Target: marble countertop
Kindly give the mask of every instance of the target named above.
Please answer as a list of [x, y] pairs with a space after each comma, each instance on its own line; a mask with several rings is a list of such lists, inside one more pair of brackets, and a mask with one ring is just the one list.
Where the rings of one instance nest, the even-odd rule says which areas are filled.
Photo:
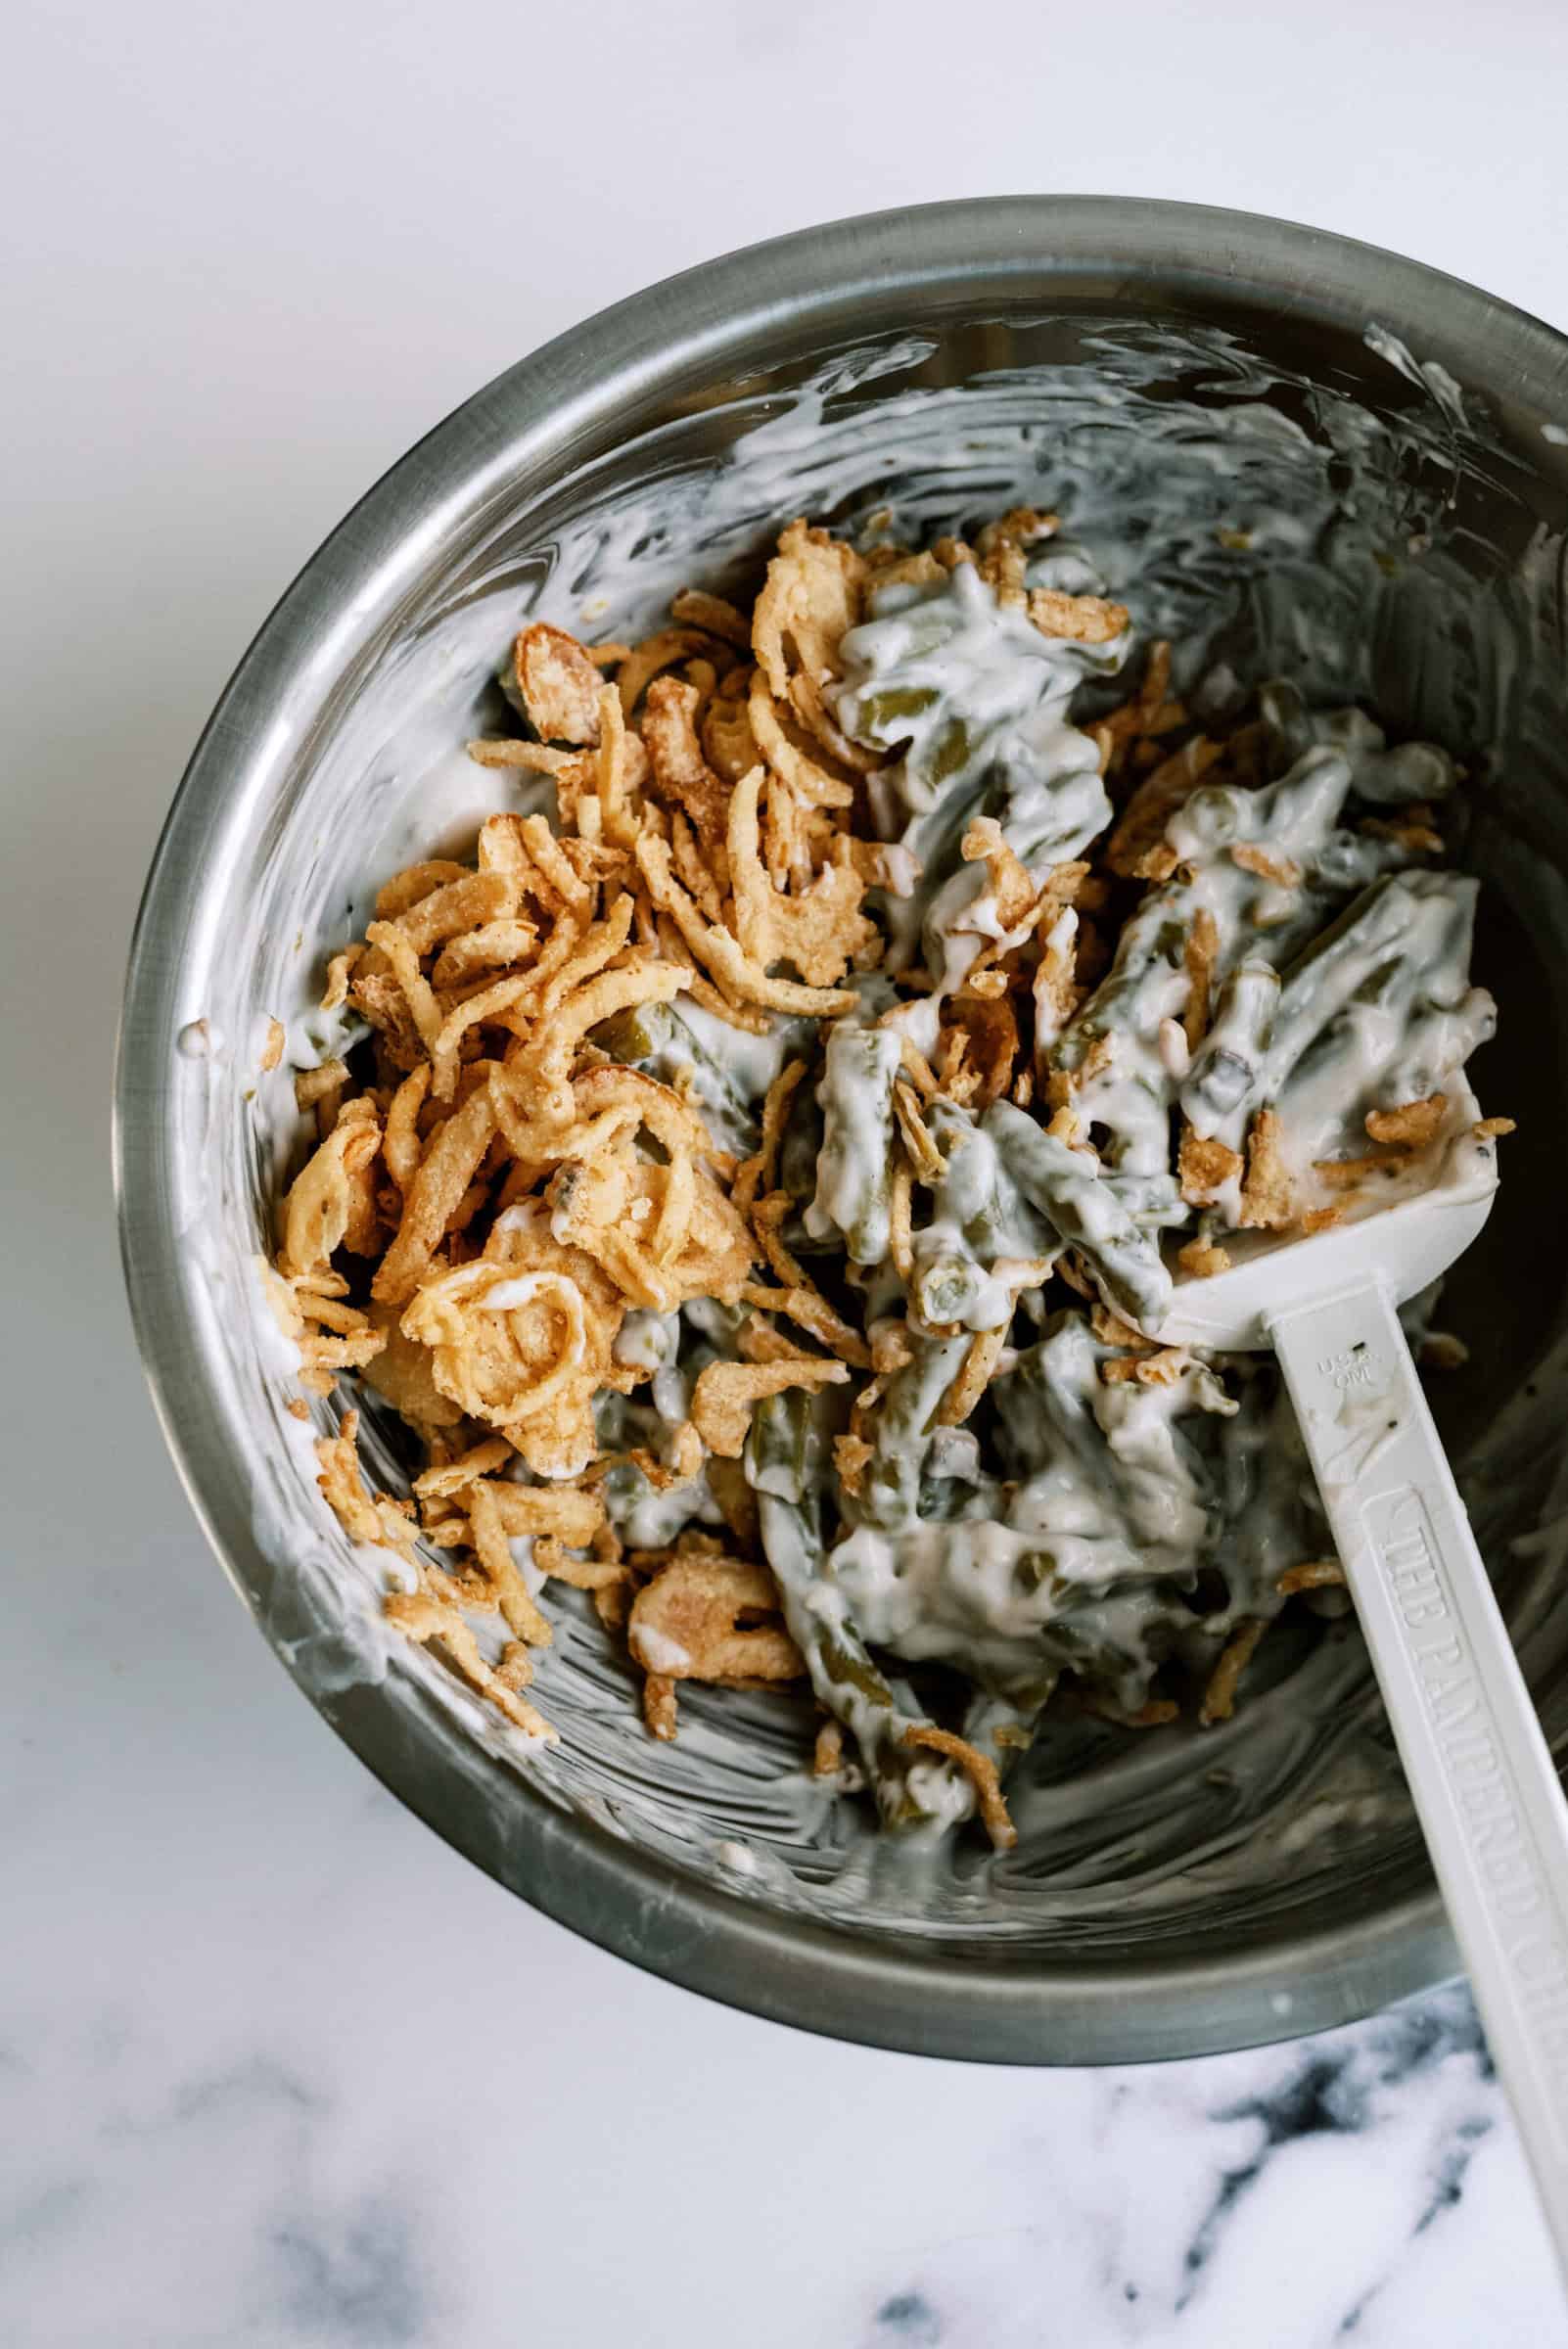
[[[635, 2342], [647, 2349], [1040, 2349], [1041, 2344], [1314, 2345], [1349, 2338], [1371, 2349], [1568, 2341], [1548, 2251], [1465, 1993], [1450, 1989], [1353, 2029], [1269, 2050], [1152, 2069], [1034, 2073], [913, 2061], [785, 2033], [648, 1979], [524, 1911], [397, 1809], [315, 1722], [252, 1634], [233, 1650], [232, 1602], [213, 1577], [84, 1678], [85, 1736], [78, 1773], [64, 1783], [41, 1734], [8, 1849], [28, 1896], [8, 1920], [0, 2072], [8, 2120], [0, 2152], [0, 2341], [22, 2344], [462, 2349]], [[145, 1686], [153, 1628], [182, 1666]]]
[[124, 1313], [108, 1192], [108, 1087], [119, 973], [142, 872], [182, 762], [228, 668], [292, 572], [364, 486], [437, 417], [524, 349], [618, 296], [715, 251], [812, 219], [919, 198], [1045, 184], [1200, 198], [1298, 216], [1411, 252], [1568, 322], [1559, 113], [1568, 21], [1537, 0], [1500, 0], [1484, 22], [1454, 0], [1270, 11], [1209, 0], [1182, 15], [1125, 0], [1110, 57], [1102, 20], [1001, 3], [967, 40], [930, 0], [741, 12], [716, 0], [607, 1], [586, 21], [468, 0], [438, 13], [404, 0], [243, 12], [173, 0], [119, 11], [22, 0], [7, 43], [12, 103], [0, 156], [14, 363], [0, 384], [0, 439], [13, 454], [8, 721], [0, 1046], [8, 1317], [0, 1386], [11, 1584], [0, 1660], [6, 1891], [0, 1944], [0, 2333], [3, 2349], [1048, 2349], [1128, 2344], [1568, 2345], [1568, 2318], [1520, 2157], [1462, 1988], [1315, 2041], [1161, 2069], [1050, 2073], [982, 2070], [835, 2047], [711, 2006], [613, 1960], [506, 1898], [383, 1794], [297, 1694], [237, 1607], [183, 1500], [144, 1395]]

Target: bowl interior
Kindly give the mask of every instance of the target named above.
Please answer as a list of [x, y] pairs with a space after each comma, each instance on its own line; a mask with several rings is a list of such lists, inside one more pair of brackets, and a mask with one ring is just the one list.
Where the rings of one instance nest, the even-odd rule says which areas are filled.
[[[1434, 1398], [1549, 1734], [1568, 1737], [1568, 1618], [1551, 1612], [1559, 1538], [1567, 1231], [1555, 1206], [1568, 1075], [1568, 729], [1562, 545], [1568, 468], [1541, 414], [1411, 351], [1347, 301], [1282, 307], [1270, 286], [1155, 267], [1061, 273], [1046, 257], [1007, 278], [971, 271], [764, 315], [572, 396], [570, 372], [488, 393], [403, 465], [314, 565], [241, 671], [195, 769], [151, 893], [131, 998], [122, 1124], [160, 1128], [156, 1215], [127, 1175], [127, 1251], [150, 1357], [196, 1497], [264, 1628], [304, 1688], [420, 1811], [519, 1890], [635, 1958], [770, 2012], [898, 2044], [1032, 2059], [1181, 2051], [1332, 2020], [1447, 1969], [1451, 1955], [1378, 1701], [1352, 1626], [1280, 1629], [1265, 1643], [1235, 1722], [1206, 1732], [1050, 1728], [1020, 1773], [1017, 1852], [993, 1859], [975, 1836], [937, 1854], [890, 1842], [809, 1776], [810, 1708], [793, 1696], [693, 1690], [672, 1748], [642, 1733], [635, 1675], [574, 1592], [536, 1686], [561, 1745], [529, 1753], [433, 1658], [387, 1635], [377, 1616], [385, 1561], [349, 1545], [326, 1509], [254, 1268], [299, 1140], [289, 1072], [335, 1041], [318, 1002], [325, 956], [362, 931], [377, 879], [410, 858], [463, 848], [517, 782], [473, 766], [461, 746], [501, 721], [491, 672], [526, 614], [607, 637], [647, 629], [681, 583], [748, 590], [780, 525], [797, 513], [852, 530], [885, 507], [900, 538], [965, 529], [1017, 502], [1055, 508], [1096, 556], [1143, 634], [1172, 636], [1185, 682], [1224, 662], [1244, 680], [1290, 675], [1316, 701], [1363, 700], [1395, 730], [1440, 740], [1471, 768], [1462, 857], [1486, 882], [1475, 968], [1499, 1000], [1499, 1034], [1473, 1068], [1485, 1108], [1518, 1116], [1498, 1212], [1451, 1281], [1442, 1316], [1472, 1348]], [[398, 1423], [367, 1410], [365, 1460], [389, 1486], [406, 1482]], [[289, 1023], [285, 1067], [257, 1073], [268, 1015]]]

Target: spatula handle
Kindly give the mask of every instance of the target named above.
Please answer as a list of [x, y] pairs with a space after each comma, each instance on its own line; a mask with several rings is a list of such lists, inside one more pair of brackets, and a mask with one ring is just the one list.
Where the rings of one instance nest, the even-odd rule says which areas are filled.
[[1380, 1685], [1427, 1845], [1461, 1947], [1491, 2048], [1541, 2192], [1548, 2227], [1568, 2277], [1568, 1806], [1388, 1293], [1370, 1280], [1284, 1312], [1269, 1324]]

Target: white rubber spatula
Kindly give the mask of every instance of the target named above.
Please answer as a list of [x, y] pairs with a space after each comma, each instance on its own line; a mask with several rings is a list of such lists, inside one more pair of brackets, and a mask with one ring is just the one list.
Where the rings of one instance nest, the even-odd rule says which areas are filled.
[[1428, 1192], [1314, 1237], [1273, 1246], [1211, 1278], [1180, 1283], [1161, 1335], [1166, 1343], [1277, 1352], [1499, 2072], [1508, 2094], [1564, 2272], [1568, 2276], [1568, 1807], [1417, 1377], [1396, 1308], [1438, 1276], [1482, 1230], [1498, 1182], [1493, 1144], [1464, 1132], [1450, 1148], [1441, 1178]]

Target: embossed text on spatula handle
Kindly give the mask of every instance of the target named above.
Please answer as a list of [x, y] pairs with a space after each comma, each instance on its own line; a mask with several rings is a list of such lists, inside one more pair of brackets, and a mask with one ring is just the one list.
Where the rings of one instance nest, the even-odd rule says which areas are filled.
[[1389, 1713], [1411, 1793], [1556, 2243], [1568, 2271], [1568, 1808], [1390, 1299], [1379, 1286], [1365, 1282], [1278, 1315], [1270, 1327]]

